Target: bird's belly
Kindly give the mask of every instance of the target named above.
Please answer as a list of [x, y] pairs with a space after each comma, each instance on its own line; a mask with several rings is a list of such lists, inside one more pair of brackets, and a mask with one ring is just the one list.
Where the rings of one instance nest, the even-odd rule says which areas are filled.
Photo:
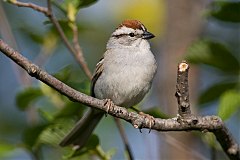
[[[101, 75], [96, 83], [94, 91], [97, 98], [104, 99], [111, 99], [114, 103], [114, 104], [125, 107], [130, 107], [140, 102], [148, 91], [149, 91], [151, 83], [152, 78], [154, 74], [155, 73], [150, 73], [146, 70], [144, 73], [144, 69], [140, 68], [122, 67], [122, 68], [118, 70], [115, 72], [110, 72], [113, 74], [104, 73]], [[137, 71], [141, 70], [141, 73]]]

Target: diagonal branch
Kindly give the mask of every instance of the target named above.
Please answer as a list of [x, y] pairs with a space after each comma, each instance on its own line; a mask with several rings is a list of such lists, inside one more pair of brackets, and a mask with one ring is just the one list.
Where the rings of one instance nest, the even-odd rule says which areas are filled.
[[75, 21], [72, 27], [73, 33], [73, 46], [76, 52], [76, 56], [78, 60], [82, 67], [82, 68], [90, 80], [92, 79], [92, 74], [88, 67], [88, 66], [83, 56], [82, 50], [79, 44], [78, 31], [78, 29], [76, 24]]
[[20, 2], [16, 0], [7, 0], [7, 2], [8, 2], [15, 5], [19, 7], [23, 7], [32, 8], [32, 9], [42, 13], [46, 15], [48, 18], [49, 14], [48, 9], [44, 7], [39, 6], [35, 4], [31, 3]]
[[68, 86], [54, 77], [50, 75], [45, 71], [41, 69], [37, 66], [21, 55], [21, 54], [10, 47], [3, 41], [0, 38], [0, 51], [11, 59], [20, 66], [27, 71], [29, 75], [38, 79], [67, 97], [73, 101], [76, 101], [89, 106], [95, 108], [102, 110], [115, 117], [120, 118], [132, 124], [136, 128], [147, 128], [158, 131], [190, 131], [194, 130], [208, 132], [206, 131], [213, 132], [221, 145], [224, 151], [230, 159], [236, 160], [240, 159], [239, 154], [240, 156], [239, 146], [234, 140], [232, 136], [220, 118], [216, 116], [206, 116], [202, 117], [200, 116], [191, 116], [183, 120], [178, 117], [170, 119], [166, 119], [154, 118], [155, 123], [152, 125], [152, 119], [147, 116], [133, 112], [130, 112], [125, 108], [114, 105], [110, 106], [112, 107], [105, 106], [105, 100], [100, 100], [84, 94]]
[[79, 44], [78, 35], [78, 29], [76, 25], [73, 26], [73, 47], [72, 47], [67, 39], [67, 38], [64, 33], [62, 28], [61, 27], [59, 23], [53, 14], [52, 9], [51, 0], [47, 0], [48, 4], [47, 2], [49, 16], [48, 16], [49, 18], [55, 26], [60, 35], [60, 36], [67, 47], [71, 52], [77, 61], [81, 66], [84, 72], [90, 80], [92, 77], [92, 75], [90, 69], [89, 69], [82, 52], [81, 48]]

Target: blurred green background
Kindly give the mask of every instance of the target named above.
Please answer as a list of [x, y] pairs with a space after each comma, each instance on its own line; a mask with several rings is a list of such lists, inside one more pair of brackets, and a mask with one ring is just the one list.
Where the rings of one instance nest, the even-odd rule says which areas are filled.
[[[198, 115], [219, 115], [224, 121], [236, 140], [240, 143], [240, 83], [239, 79], [240, 63], [240, 1], [216, 1], [202, 0], [198, 1], [184, 0], [175, 1], [171, 0], [134, 0], [130, 1], [124, 0], [119, 1], [101, 0], [57, 0], [53, 2], [54, 12], [70, 42], [72, 41], [72, 16], [75, 17], [79, 32], [79, 40], [85, 57], [91, 71], [93, 71], [96, 64], [105, 51], [105, 46], [109, 37], [116, 27], [125, 19], [138, 19], [156, 36], [151, 42], [151, 48], [158, 60], [158, 71], [151, 91], [144, 101], [137, 106], [142, 110], [155, 116], [163, 118], [177, 116], [177, 104], [174, 96], [175, 90], [177, 64], [184, 58], [191, 64], [189, 79], [190, 83], [190, 99], [192, 107], [192, 112]], [[23, 159], [127, 159], [127, 155], [117, 128], [111, 116], [104, 118], [95, 130], [95, 134], [82, 152], [73, 153], [70, 147], [60, 148], [57, 144], [84, 112], [87, 107], [69, 100], [42, 83], [30, 77], [20, 68], [0, 53], [0, 159], [14, 160]], [[0, 38], [2, 39], [29, 59], [46, 70], [46, 71], [72, 87], [84, 93], [89, 94], [90, 82], [61, 40], [55, 28], [43, 14], [28, 8], [20, 8], [7, 2], [0, 1]], [[181, 133], [177, 132], [165, 133], [152, 131], [149, 135], [147, 129], [141, 133], [126, 122], [123, 122], [134, 157], [139, 159], [208, 159], [215, 157], [219, 159], [227, 159], [221, 148], [212, 134], [196, 132]], [[46, 1], [27, 1], [46, 7]]]

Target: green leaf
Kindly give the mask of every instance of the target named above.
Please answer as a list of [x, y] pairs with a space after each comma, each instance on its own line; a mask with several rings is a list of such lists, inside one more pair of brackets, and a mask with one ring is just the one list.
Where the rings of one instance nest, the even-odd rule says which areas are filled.
[[65, 9], [65, 11], [67, 10], [67, 6], [71, 3], [72, 5], [76, 7], [77, 11], [78, 10], [81, 8], [87, 7], [97, 2], [97, 0], [64, 0], [64, 1], [61, 5], [61, 9]]
[[97, 135], [93, 134], [92, 134], [89, 139], [85, 146], [80, 150], [73, 150], [65, 155], [64, 156], [65, 159], [75, 158], [83, 155], [87, 153], [88, 153], [88, 151], [92, 150], [96, 150], [99, 145], [100, 140], [99, 139]]
[[218, 69], [226, 73], [230, 73], [238, 75], [238, 74], [240, 70], [240, 66], [239, 62], [232, 54], [227, 47], [219, 43], [208, 40], [200, 40], [192, 45], [188, 50], [186, 56], [186, 60], [194, 64], [205, 64]]
[[72, 67], [73, 66], [69, 65], [63, 68], [59, 71], [53, 75], [55, 77], [61, 81], [65, 83], [69, 80], [72, 70]]
[[170, 116], [165, 114], [166, 113], [161, 112], [159, 108], [160, 107], [154, 107], [144, 110], [143, 111], [143, 112], [152, 116], [156, 118], [160, 118], [165, 119], [170, 118]]
[[[46, 54], [52, 53], [53, 50], [57, 47], [58, 43], [57, 43], [59, 39], [59, 35], [55, 28], [52, 27], [48, 28], [47, 29], [47, 30], [41, 33], [40, 31], [36, 29], [31, 27], [26, 24], [22, 27], [20, 29], [24, 34], [26, 36], [34, 42], [41, 45], [42, 49], [43, 49], [43, 53], [48, 53]], [[66, 31], [65, 29], [64, 31]]]
[[[75, 81], [77, 80], [73, 81], [72, 80], [68, 82], [68, 85], [71, 86], [77, 90], [81, 92], [86, 94], [90, 94], [90, 81], [89, 80], [81, 81]], [[73, 76], [72, 78], [74, 78]]]
[[57, 119], [43, 131], [42, 132], [40, 136], [39, 135], [38, 143], [51, 145], [52, 146], [58, 147], [60, 142], [67, 133], [68, 133], [75, 123], [72, 119], [66, 118], [60, 118], [62, 119]]
[[43, 110], [45, 109], [39, 108], [38, 107], [38, 112], [41, 117], [45, 120], [49, 122], [52, 122], [54, 119], [54, 114], [48, 111]]
[[88, 142], [87, 142], [85, 147], [89, 150], [92, 149], [94, 149], [99, 145], [100, 141], [97, 135], [93, 134], [92, 134], [89, 139]]
[[84, 105], [77, 102], [73, 102], [69, 101], [63, 108], [64, 109], [62, 109], [53, 117], [57, 118], [64, 117], [68, 117], [72, 116], [71, 117], [75, 115], [79, 115], [81, 116], [83, 112], [86, 107]]
[[54, 53], [54, 51], [58, 45], [59, 38], [58, 34], [54, 33], [54, 32], [50, 30], [44, 34], [42, 47], [43, 51], [43, 53], [49, 55], [53, 53]]
[[28, 108], [30, 104], [37, 100], [39, 98], [43, 96], [43, 95], [42, 91], [38, 88], [34, 88], [30, 87], [28, 88], [27, 88], [17, 94], [16, 99], [16, 103], [19, 108], [19, 109], [24, 110]]
[[40, 88], [42, 92], [45, 96], [46, 98], [47, 96], [48, 100], [53, 106], [58, 107], [62, 107], [64, 106], [67, 99], [65, 96], [60, 94], [60, 93], [49, 86], [43, 83], [40, 83]]
[[54, 77], [55, 77], [63, 82], [68, 85], [74, 88], [79, 91], [84, 93], [89, 94], [90, 90], [90, 83], [89, 79], [82, 77], [84, 76], [80, 77], [79, 78], [79, 74], [83, 73], [82, 72], [81, 70], [73, 68], [71, 65], [67, 66], [62, 69], [55, 74], [54, 73]]
[[[64, 28], [64, 32], [67, 38], [71, 39], [72, 37], [72, 29], [69, 24], [69, 21], [65, 19], [58, 19], [58, 21], [61, 27]], [[59, 37], [59, 34], [55, 26], [51, 24], [53, 23], [52, 22], [48, 20], [47, 20], [42, 24], [49, 25], [50, 25], [49, 30], [44, 34], [48, 34], [53, 33], [57, 36], [55, 37]], [[89, 25], [87, 25], [82, 23], [78, 23], [76, 24], [78, 29], [79, 33], [88, 29], [89, 29]]]
[[221, 150], [221, 147], [219, 143], [218, 144], [216, 138], [214, 134], [210, 132], [207, 132], [205, 133], [201, 136], [202, 140], [212, 148], [216, 149], [217, 150]]
[[43, 44], [44, 39], [44, 35], [39, 33], [38, 33], [36, 29], [35, 30], [31, 28], [32, 27], [26, 25], [26, 26], [20, 28], [20, 30], [34, 42], [39, 44]]
[[[70, 22], [75, 22], [76, 18], [76, 16], [80, 8], [86, 7], [95, 3], [96, 2], [98, 1], [96, 0], [64, 0], [59, 6], [59, 3], [54, 2], [54, 5], [66, 14], [69, 21]], [[69, 26], [71, 26], [71, 23], [69, 23]]]
[[237, 83], [232, 82], [232, 83], [221, 82], [216, 84], [215, 84], [203, 92], [201, 94], [198, 100], [198, 102], [200, 105], [211, 102], [218, 99], [224, 92], [230, 89], [232, 89], [237, 86]]
[[99, 0], [80, 0], [81, 2], [79, 5], [80, 8], [87, 7], [91, 5], [92, 5], [98, 1]]
[[229, 22], [235, 22], [239, 23], [240, 21], [240, 2], [228, 1], [215, 1], [211, 3], [211, 9], [208, 14], [213, 17], [219, 20]]
[[[72, 36], [72, 30], [69, 26], [69, 21], [64, 19], [62, 19], [58, 20], [58, 21], [60, 25], [64, 30], [64, 32], [67, 37], [67, 38], [71, 38]], [[59, 38], [59, 34], [55, 26], [50, 22], [51, 26], [50, 28], [50, 32], [54, 32]], [[82, 30], [84, 29], [80, 26], [78, 27]]]
[[14, 146], [14, 145], [2, 142], [0, 144], [0, 159], [2, 155], [3, 157], [4, 155], [9, 153], [13, 151], [15, 148], [16, 150], [16, 146]]
[[221, 96], [220, 100], [220, 104], [219, 107], [218, 114], [223, 120], [227, 120], [229, 118], [235, 113], [238, 111], [236, 110], [240, 110], [240, 92], [239, 92], [235, 90], [231, 90], [226, 92]]
[[26, 145], [30, 147], [30, 148], [34, 146], [37, 141], [38, 138], [41, 133], [47, 126], [47, 124], [42, 124], [40, 125], [39, 125], [29, 128], [24, 131], [23, 137], [23, 141]]

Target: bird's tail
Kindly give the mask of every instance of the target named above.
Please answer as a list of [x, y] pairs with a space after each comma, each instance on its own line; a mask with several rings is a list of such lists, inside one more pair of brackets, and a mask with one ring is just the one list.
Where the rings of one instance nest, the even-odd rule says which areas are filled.
[[64, 138], [60, 143], [59, 145], [63, 147], [71, 144], [76, 145], [77, 145], [79, 149], [83, 147], [86, 143], [91, 135], [94, 129], [97, 125], [103, 116], [104, 114], [105, 113], [94, 109], [90, 109], [84, 116], [84, 117], [79, 120], [75, 126]]

